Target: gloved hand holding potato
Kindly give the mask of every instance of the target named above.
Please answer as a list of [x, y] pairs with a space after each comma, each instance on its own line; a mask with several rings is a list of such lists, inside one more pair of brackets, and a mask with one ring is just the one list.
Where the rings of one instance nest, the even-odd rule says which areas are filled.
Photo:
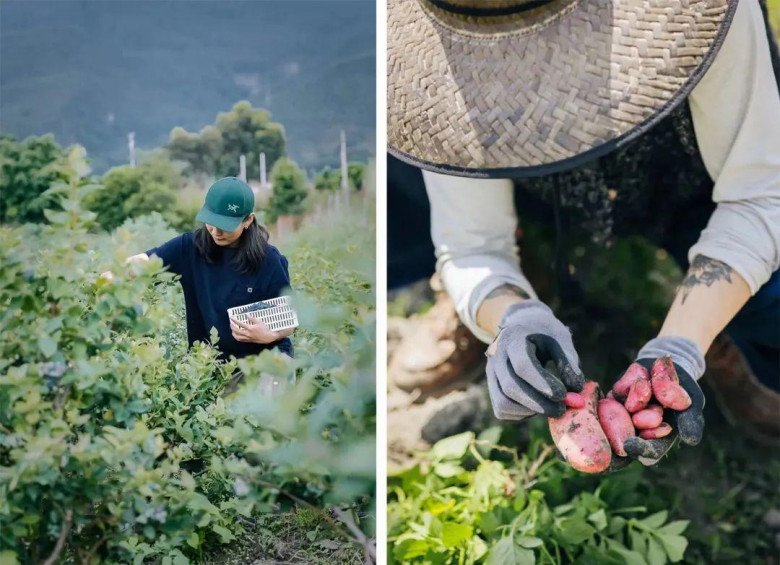
[[[696, 381], [704, 373], [704, 361], [699, 349], [692, 341], [678, 337], [661, 336], [652, 340], [639, 351], [638, 358], [614, 384], [603, 399], [595, 382], [587, 381], [583, 391], [585, 406], [567, 401], [567, 411], [563, 416], [549, 419], [551, 435], [564, 458], [576, 469], [589, 473], [596, 473], [620, 469], [633, 460], [638, 460], [645, 465], [655, 464], [665, 455], [678, 438], [687, 445], [695, 445], [701, 440], [704, 424], [703, 414], [704, 396]], [[605, 444], [611, 448], [612, 453], [605, 453]]]

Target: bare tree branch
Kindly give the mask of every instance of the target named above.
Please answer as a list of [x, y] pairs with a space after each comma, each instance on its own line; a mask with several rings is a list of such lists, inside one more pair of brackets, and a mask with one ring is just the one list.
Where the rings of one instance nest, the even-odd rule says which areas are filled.
[[73, 511], [69, 509], [65, 514], [63, 526], [56, 544], [52, 553], [43, 563], [42, 565], [54, 565], [59, 558], [65, 546], [66, 539], [71, 528], [73, 515]]

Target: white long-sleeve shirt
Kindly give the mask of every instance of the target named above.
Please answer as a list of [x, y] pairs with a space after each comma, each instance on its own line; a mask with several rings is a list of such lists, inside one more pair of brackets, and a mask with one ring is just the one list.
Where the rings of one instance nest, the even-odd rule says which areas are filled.
[[[760, 7], [755, 0], [743, 0], [739, 4], [730, 28], [717, 56], [688, 99], [698, 144], [706, 168], [714, 182], [713, 199], [717, 206], [699, 239], [689, 250], [689, 260], [702, 255], [721, 261], [736, 271], [747, 282], [753, 295], [780, 266], [780, 96], [773, 71]], [[489, 342], [494, 337], [476, 325], [476, 312], [487, 295], [498, 287], [508, 283], [523, 289], [532, 297], [537, 297], [522, 272], [514, 236], [517, 220], [513, 202], [513, 185], [510, 179], [476, 179], [450, 176], [422, 171], [431, 206], [432, 236], [437, 258], [437, 268], [464, 324], [482, 341]]]

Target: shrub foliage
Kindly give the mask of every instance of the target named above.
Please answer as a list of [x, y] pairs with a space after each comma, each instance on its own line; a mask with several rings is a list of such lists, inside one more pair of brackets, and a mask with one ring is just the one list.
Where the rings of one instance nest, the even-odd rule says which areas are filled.
[[42, 195], [59, 177], [58, 163], [62, 158], [62, 150], [51, 135], [36, 137], [30, 137], [20, 142], [12, 136], [2, 134], [0, 140], [0, 223], [44, 222], [43, 210], [51, 205]]
[[[0, 349], [0, 561], [28, 563], [64, 556], [74, 561], [186, 563], [239, 536], [257, 513], [270, 511], [282, 496], [335, 505], [336, 511], [358, 505], [365, 510], [373, 499], [374, 467], [373, 288], [368, 275], [371, 259], [358, 250], [324, 249], [312, 257], [293, 248], [291, 270], [312, 278], [309, 289], [318, 290], [333, 284], [350, 287], [331, 292], [296, 296], [302, 327], [296, 338], [296, 360], [271, 351], [239, 361], [220, 362], [213, 344], [199, 344], [188, 350], [183, 334], [183, 309], [180, 291], [156, 259], [142, 266], [124, 267], [123, 258], [148, 244], [149, 233], [171, 236], [159, 216], [129, 221], [112, 235], [93, 233], [96, 213], [83, 210], [82, 203], [96, 188], [81, 182], [88, 173], [82, 149], [75, 148], [60, 171], [65, 181], [51, 186], [47, 196], [60, 199], [62, 211], [47, 212], [50, 226], [0, 227], [4, 244], [0, 249], [0, 329], [4, 336]], [[288, 384], [282, 392], [268, 393], [263, 386], [270, 378]], [[354, 269], [332, 270], [340, 260], [334, 253], [342, 253], [345, 265], [354, 259]], [[97, 275], [108, 268], [116, 274], [111, 283]], [[239, 366], [245, 378], [238, 385], [233, 377]]]
[[496, 427], [484, 431], [479, 438], [468, 432], [441, 440], [425, 456], [421, 463], [390, 477], [388, 513], [390, 563], [419, 563], [554, 564], [563, 563], [620, 565], [625, 563], [658, 565], [681, 561], [688, 542], [682, 535], [689, 523], [683, 520], [669, 521], [667, 510], [650, 514], [637, 487], [641, 470], [636, 467], [607, 477], [589, 477], [578, 473], [554, 457], [553, 448], [540, 433], [523, 454], [497, 443], [502, 428]]
[[273, 187], [272, 193], [267, 214], [267, 220], [273, 224], [280, 215], [298, 215], [303, 213], [305, 209], [305, 201], [308, 195], [306, 184], [306, 176], [304, 171], [298, 167], [295, 162], [287, 158], [280, 158], [271, 170], [270, 176]]

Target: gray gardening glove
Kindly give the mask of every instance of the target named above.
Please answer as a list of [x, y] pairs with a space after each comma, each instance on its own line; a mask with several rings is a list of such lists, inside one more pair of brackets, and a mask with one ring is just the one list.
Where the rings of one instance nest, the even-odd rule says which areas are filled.
[[[521, 420], [536, 414], [543, 414], [549, 417], [560, 417], [565, 411], [563, 399], [567, 390], [578, 392], [582, 390], [584, 379], [579, 367], [579, 358], [573, 346], [570, 332], [554, 315], [550, 308], [537, 299], [529, 299], [508, 308], [499, 326], [499, 332], [487, 351], [487, 381], [494, 413], [498, 419], [511, 420]], [[559, 377], [544, 367], [551, 362]]]
[[679, 379], [679, 384], [690, 396], [692, 403], [688, 409], [679, 412], [666, 409], [666, 413], [672, 413], [667, 417], [674, 430], [667, 436], [654, 440], [645, 440], [638, 437], [628, 439], [624, 445], [629, 458], [638, 460], [645, 465], [654, 465], [666, 454], [678, 438], [684, 443], [692, 446], [698, 444], [702, 438], [704, 427], [703, 409], [705, 404], [705, 396], [696, 381], [703, 375], [705, 368], [705, 359], [698, 345], [686, 338], [673, 336], [662, 336], [651, 340], [638, 352], [637, 361], [650, 371], [654, 361], [658, 358], [667, 356], [671, 357]]

